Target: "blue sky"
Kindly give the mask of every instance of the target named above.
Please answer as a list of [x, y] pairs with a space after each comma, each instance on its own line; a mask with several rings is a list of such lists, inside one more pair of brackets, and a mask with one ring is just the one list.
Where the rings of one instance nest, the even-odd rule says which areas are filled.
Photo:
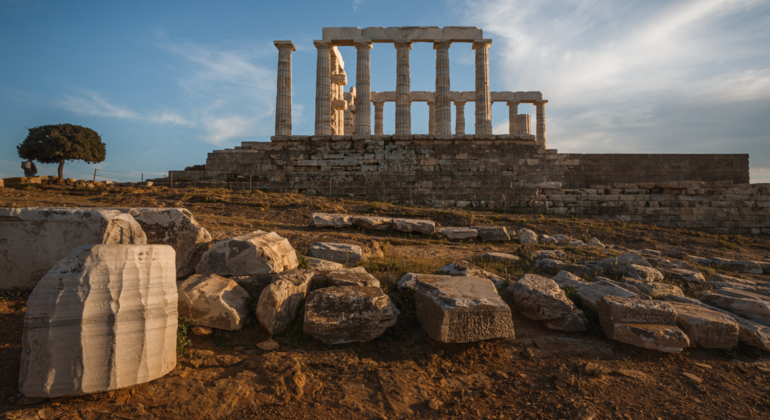
[[[750, 153], [751, 182], [770, 182], [770, 0], [628, 1], [548, 0], [420, 1], [182, 1], [74, 1], [0, 0], [0, 177], [21, 176], [16, 147], [26, 136], [28, 127], [60, 123], [82, 124], [99, 132], [107, 146], [107, 160], [101, 164], [66, 163], [65, 177], [91, 178], [95, 166], [103, 171], [100, 179], [127, 180], [161, 176], [171, 170], [204, 163], [210, 150], [236, 147], [243, 141], [268, 141], [273, 132], [277, 54], [272, 40], [293, 40], [298, 50], [293, 54], [294, 134], [313, 134], [316, 53], [312, 41], [320, 38], [323, 26], [480, 26], [493, 41], [490, 53], [492, 91], [541, 91], [547, 100], [548, 146], [561, 152], [608, 153]], [[372, 90], [395, 91], [396, 51], [391, 44], [375, 44], [372, 53]], [[435, 89], [435, 54], [431, 44], [415, 44], [411, 53], [412, 90]], [[473, 53], [469, 44], [456, 43], [450, 48], [451, 90], [474, 90]], [[413, 104], [413, 133], [427, 133], [427, 105]], [[497, 133], [507, 133], [507, 107], [503, 104], [493, 105], [493, 124]], [[355, 49], [341, 48], [351, 86], [355, 84]], [[385, 133], [394, 132], [394, 104], [385, 107]], [[40, 174], [55, 174], [54, 165], [38, 165]], [[466, 107], [466, 125], [471, 132], [473, 109]], [[524, 105], [519, 112], [534, 114], [534, 108]]]

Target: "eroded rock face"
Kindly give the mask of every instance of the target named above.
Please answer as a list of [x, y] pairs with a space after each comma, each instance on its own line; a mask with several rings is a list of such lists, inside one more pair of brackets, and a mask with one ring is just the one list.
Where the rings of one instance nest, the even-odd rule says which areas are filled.
[[242, 276], [272, 274], [297, 268], [298, 262], [295, 251], [286, 239], [273, 232], [258, 231], [217, 242], [211, 249], [204, 253], [196, 268], [196, 274], [215, 274], [223, 276]]
[[249, 296], [247, 292], [234, 281], [214, 274], [196, 274], [183, 281], [178, 283], [178, 292], [179, 316], [186, 317], [191, 324], [226, 330], [240, 330], [245, 324], [248, 312], [246, 306]]
[[732, 317], [694, 305], [684, 303], [670, 302], [675, 307], [677, 314], [677, 326], [683, 330], [689, 338], [691, 345], [695, 347], [712, 348], [731, 348], [736, 346], [739, 341], [739, 327]]
[[538, 235], [533, 231], [529, 229], [522, 228], [519, 233], [519, 239], [522, 244], [538, 244]]
[[115, 208], [115, 210], [130, 214], [139, 224], [147, 236], [147, 243], [169, 245], [173, 247], [176, 253], [177, 263], [177, 277], [186, 277], [195, 273], [195, 267], [199, 261], [203, 252], [207, 250], [209, 244], [212, 240], [210, 233], [196, 222], [191, 212], [183, 208]]
[[394, 305], [381, 289], [372, 287], [348, 286], [333, 286], [312, 291], [308, 296], [305, 308], [304, 332], [309, 335], [327, 344], [338, 344], [369, 341], [379, 336], [388, 328], [395, 325], [399, 312]]
[[611, 296], [606, 296], [597, 301], [598, 314], [600, 322], [608, 338], [643, 348], [672, 353], [678, 352], [689, 345], [689, 340], [686, 334], [676, 326], [676, 310], [670, 304], [656, 301], [633, 299]]
[[512, 338], [514, 334], [510, 309], [500, 297], [491, 281], [483, 278], [470, 277], [438, 276], [416, 275], [415, 297], [417, 316], [424, 330], [435, 340], [447, 343], [465, 343], [497, 338]]
[[262, 291], [257, 305], [256, 314], [260, 323], [271, 335], [283, 332], [294, 320], [314, 276], [314, 272], [309, 270], [295, 269], [277, 274], [272, 282]]
[[311, 245], [308, 249], [308, 254], [309, 256], [350, 266], [357, 264], [363, 259], [363, 251], [361, 247], [357, 245], [334, 243], [322, 243], [318, 242]]
[[731, 312], [770, 327], [770, 298], [760, 295], [740, 290], [727, 288], [723, 288], [713, 291], [706, 292], [702, 299], [706, 302], [725, 309]]
[[662, 273], [654, 268], [635, 264], [630, 264], [625, 268], [624, 273], [627, 277], [647, 283], [651, 283], [656, 281], [660, 281], [664, 278]]
[[366, 229], [373, 230], [389, 230], [392, 226], [392, 218], [388, 217], [366, 216], [352, 216], [352, 224], [359, 227]]
[[0, 254], [0, 265], [3, 269], [3, 274], [0, 278], [0, 291], [15, 288], [32, 289], [43, 276], [61, 259], [74, 249], [83, 245], [106, 244], [147, 244], [147, 238], [143, 230], [133, 217], [115, 210], [64, 208], [10, 208], [0, 210], [0, 243], [2, 247]]
[[418, 232], [424, 234], [429, 235], [433, 233], [435, 229], [435, 222], [429, 220], [411, 219], [393, 219], [393, 229], [400, 231], [407, 232]]
[[326, 276], [332, 285], [337, 286], [347, 286], [380, 287], [380, 281], [366, 271], [365, 267], [354, 267], [352, 268], [345, 268], [330, 272]]
[[352, 226], [352, 218], [350, 215], [342, 214], [318, 213], [312, 213], [311, 216], [311, 225], [318, 227], [348, 227]]
[[509, 292], [513, 297], [516, 308], [525, 316], [531, 319], [540, 320], [552, 320], [564, 317], [572, 313], [576, 308], [574, 304], [567, 298], [563, 290], [559, 288], [556, 282], [550, 279], [534, 274], [525, 274], [515, 283], [509, 287]]
[[102, 392], [127, 387], [157, 379], [175, 368], [176, 362], [177, 300], [175, 253], [172, 247], [164, 245], [90, 245], [76, 248], [61, 260], [41, 279], [28, 299], [23, 332], [19, 389], [27, 397], [61, 397]]

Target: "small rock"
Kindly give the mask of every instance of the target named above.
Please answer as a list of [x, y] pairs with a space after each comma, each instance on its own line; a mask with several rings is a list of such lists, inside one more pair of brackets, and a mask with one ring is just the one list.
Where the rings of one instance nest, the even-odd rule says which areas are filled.
[[519, 257], [511, 254], [499, 252], [488, 252], [483, 255], [483, 259], [490, 261], [512, 263], [517, 263], [520, 259]]
[[522, 228], [519, 233], [519, 239], [521, 244], [538, 244], [538, 235], [533, 231], [529, 229]]
[[585, 281], [579, 277], [567, 271], [561, 270], [557, 275], [552, 278], [559, 286], [563, 288], [568, 286], [573, 288], [578, 289], [585, 286], [592, 284], [586, 281]]
[[206, 336], [210, 335], [214, 332], [213, 329], [203, 326], [196, 326], [191, 329], [191, 331], [194, 335], [201, 336]]
[[662, 273], [656, 269], [648, 266], [644, 266], [635, 264], [629, 264], [624, 271], [624, 275], [630, 278], [648, 283], [651, 283], [657, 281], [661, 281], [665, 278]]
[[308, 261], [308, 269], [315, 271], [319, 271], [324, 272], [332, 271], [344, 268], [344, 265], [336, 262], [310, 257], [305, 257]]
[[572, 239], [570, 236], [561, 234], [556, 234], [552, 236], [551, 237], [557, 241], [557, 243], [561, 245], [569, 243]]
[[260, 349], [266, 351], [273, 351], [279, 349], [280, 346], [278, 342], [272, 339], [268, 339], [268, 340], [258, 343], [257, 346]]
[[643, 266], [650, 266], [650, 263], [641, 255], [634, 253], [629, 253], [616, 257], [607, 258], [598, 262], [598, 265], [602, 267], [606, 271], [610, 271], [625, 270], [629, 265], [633, 264]]
[[359, 227], [366, 229], [373, 230], [389, 230], [392, 226], [392, 218], [388, 217], [355, 216], [352, 216], [352, 224]]
[[351, 266], [358, 264], [363, 258], [363, 251], [361, 247], [357, 245], [334, 243], [322, 243], [318, 242], [311, 245], [308, 249], [308, 255], [317, 258]]
[[603, 243], [596, 238], [594, 237], [592, 238], [591, 238], [587, 244], [589, 246], [603, 248], [605, 247]]
[[634, 286], [637, 290], [654, 299], [664, 299], [672, 295], [679, 296], [684, 296], [683, 292], [679, 287], [665, 283], [654, 282], [652, 283], [647, 283], [642, 281], [624, 278], [624, 283]]
[[508, 288], [508, 293], [512, 294], [516, 308], [527, 318], [538, 320], [552, 320], [561, 318], [571, 314], [576, 308], [574, 304], [567, 298], [565, 294], [553, 280], [534, 274], [525, 274], [515, 283]]
[[564, 259], [567, 256], [565, 252], [557, 249], [558, 250], [540, 250], [535, 252], [535, 259], [542, 259], [547, 258], [551, 259], [558, 260]]
[[436, 398], [432, 398], [428, 403], [429, 408], [432, 410], [438, 410], [442, 407], [443, 403], [442, 401]]
[[475, 229], [478, 233], [478, 237], [486, 241], [496, 241], [501, 242], [510, 241], [510, 236], [508, 233], [506, 228], [501, 226], [471, 226], [471, 229]]
[[393, 219], [393, 228], [398, 231], [407, 232], [418, 232], [424, 234], [429, 235], [433, 233], [435, 229], [435, 222], [429, 220], [411, 219]]
[[661, 268], [660, 271], [666, 276], [668, 276], [674, 280], [683, 284], [689, 287], [699, 286], [704, 284], [706, 280], [704, 276], [701, 273], [679, 268], [673, 269], [665, 269]]
[[538, 267], [543, 268], [551, 270], [557, 270], [566, 264], [563, 261], [546, 258], [537, 260], [535, 266]]
[[186, 317], [191, 324], [226, 330], [240, 330], [246, 322], [248, 312], [246, 306], [249, 295], [246, 291], [234, 281], [214, 274], [195, 274], [186, 280], [177, 283], [178, 293], [179, 316]]
[[366, 271], [365, 267], [355, 267], [353, 268], [345, 268], [328, 273], [327, 277], [334, 286], [347, 286], [380, 287], [380, 281]]
[[449, 239], [465, 239], [474, 238], [478, 236], [478, 231], [475, 229], [463, 227], [441, 227], [443, 228], [438, 228], [438, 232], [445, 236]]
[[698, 383], [702, 383], [704, 381], [700, 377], [691, 373], [685, 372], [681, 374], [689, 379]]
[[352, 217], [349, 215], [341, 214], [319, 213], [313, 213], [311, 216], [311, 225], [317, 227], [348, 227], [352, 226]]

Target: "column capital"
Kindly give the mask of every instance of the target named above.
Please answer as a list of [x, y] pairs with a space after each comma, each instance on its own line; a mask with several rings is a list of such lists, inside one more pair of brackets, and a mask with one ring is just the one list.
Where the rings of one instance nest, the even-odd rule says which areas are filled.
[[505, 103], [509, 106], [517, 106], [522, 102], [518, 101], [508, 101]]
[[539, 101], [535, 101], [535, 105], [538, 105], [543, 104], [543, 105], [548, 103], [548, 100], [543, 100]]
[[289, 49], [292, 51], [296, 51], [296, 48], [292, 41], [288, 40], [275, 40], [274, 43], [277, 49], [281, 50], [282, 49]]
[[376, 106], [384, 106], [385, 102], [386, 101], [372, 101], [372, 103]]
[[394, 40], [394, 47], [397, 49], [407, 47], [405, 48], [412, 49], [412, 44], [411, 40], [407, 39], [397, 39], [399, 40]]
[[453, 101], [457, 106], [458, 104], [463, 105], [467, 103], [467, 101], [465, 100], [455, 100]]
[[434, 49], [445, 47], [446, 48], [450, 48], [452, 43], [450, 40], [446, 39], [442, 39], [438, 40], [435, 40], [433, 46]]
[[356, 49], [371, 49], [373, 48], [373, 44], [371, 40], [367, 39], [358, 39], [353, 42]]
[[491, 39], [479, 39], [472, 42], [472, 49], [476, 49], [484, 47], [488, 48], [491, 45], [492, 41]]
[[313, 42], [317, 49], [331, 49], [332, 47], [332, 42], [328, 40], [314, 40]]

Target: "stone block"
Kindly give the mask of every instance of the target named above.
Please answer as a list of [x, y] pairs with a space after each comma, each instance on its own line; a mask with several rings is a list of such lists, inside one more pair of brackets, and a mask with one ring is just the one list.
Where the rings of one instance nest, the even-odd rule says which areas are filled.
[[477, 231], [480, 238], [486, 241], [510, 241], [510, 237], [507, 230], [504, 226], [471, 226], [471, 228]]
[[443, 343], [465, 343], [497, 338], [513, 338], [514, 334], [510, 308], [499, 296], [493, 283], [488, 279], [473, 277], [431, 276], [417, 275], [416, 280], [416, 292], [415, 296], [417, 316], [423, 328], [430, 337]]
[[732, 317], [695, 305], [685, 303], [671, 302], [670, 304], [675, 307], [677, 314], [677, 326], [685, 332], [689, 338], [691, 346], [695, 347], [710, 348], [731, 348], [737, 346], [739, 341], [739, 329], [738, 325]]
[[612, 323], [656, 324], [676, 325], [676, 309], [670, 304], [664, 302], [621, 297], [608, 295], [597, 301], [597, 307], [600, 321], [603, 327]]
[[61, 259], [74, 249], [83, 245], [106, 244], [146, 244], [147, 238], [141, 227], [131, 215], [114, 210], [65, 208], [0, 208], [0, 242], [3, 250], [0, 254], [0, 267], [3, 267], [3, 275], [0, 279], [0, 290], [7, 290], [15, 288], [32, 289], [43, 276]]
[[499, 252], [486, 252], [482, 257], [484, 260], [498, 262], [510, 263], [515, 264], [521, 259], [519, 257], [511, 254]]
[[362, 29], [357, 27], [323, 27], [322, 30], [322, 36], [323, 40], [340, 41], [349, 41], [351, 42], [363, 38]]
[[403, 32], [401, 27], [368, 27], [362, 29], [361, 38], [370, 40], [373, 42], [393, 42], [404, 38]]
[[402, 28], [403, 38], [407, 39], [413, 42], [432, 42], [444, 39], [442, 27], [434, 26], [407, 26]]
[[474, 42], [472, 41], [483, 39], [483, 30], [477, 27], [446, 26], [447, 27], [443, 27], [443, 33], [442, 38], [454, 42]]
[[256, 315], [260, 323], [268, 332], [271, 336], [283, 332], [294, 320], [301, 304], [305, 297], [314, 275], [314, 271], [298, 269], [280, 272], [262, 292], [259, 298], [256, 311]]
[[196, 274], [183, 281], [178, 282], [178, 310], [179, 316], [186, 317], [191, 324], [226, 330], [241, 330], [247, 319], [247, 312], [246, 304], [249, 297], [248, 293], [234, 281], [214, 274]]
[[647, 282], [628, 278], [624, 278], [624, 283], [634, 286], [637, 290], [654, 299], [663, 299], [673, 295], [676, 296], [684, 296], [683, 292], [679, 287], [665, 283], [655, 282]]
[[516, 307], [522, 314], [528, 318], [538, 320], [551, 320], [564, 317], [572, 313], [576, 308], [572, 301], [567, 298], [564, 292], [555, 281], [535, 274], [525, 274], [518, 281], [508, 288], [506, 293], [512, 295]]
[[598, 309], [597, 302], [606, 296], [614, 296], [626, 298], [636, 298], [637, 294], [621, 287], [618, 285], [607, 281], [599, 280], [581, 288], [578, 291], [580, 300], [584, 307], [597, 313]]
[[344, 265], [339, 263], [311, 257], [305, 257], [308, 261], [308, 268], [313, 271], [326, 272], [332, 271], [344, 268]]
[[355, 267], [351, 268], [344, 268], [330, 272], [326, 276], [332, 285], [337, 286], [351, 286], [374, 287], [380, 287], [380, 281], [366, 271], [365, 267]]
[[366, 216], [353, 216], [351, 221], [353, 225], [366, 229], [373, 230], [389, 230], [392, 226], [392, 218], [388, 217]]
[[533, 231], [529, 229], [522, 228], [519, 233], [519, 238], [520, 242], [524, 245], [529, 244], [538, 244], [538, 235]]
[[757, 294], [740, 290], [727, 288], [724, 288], [713, 291], [707, 291], [702, 298], [703, 301], [764, 325], [770, 326], [770, 298]]
[[662, 273], [654, 268], [635, 264], [629, 264], [624, 271], [624, 275], [632, 279], [638, 280], [642, 282], [649, 283], [657, 281], [661, 281], [665, 278]]
[[304, 332], [326, 344], [339, 344], [369, 341], [378, 337], [388, 328], [395, 325], [399, 311], [381, 289], [372, 287], [348, 286], [335, 286], [314, 290], [309, 294], [305, 308]]
[[309, 256], [350, 266], [352, 266], [360, 262], [363, 258], [363, 251], [361, 247], [357, 245], [333, 243], [314, 243], [308, 249], [308, 254]]
[[273, 232], [266, 232], [258, 230], [253, 232], [217, 242], [213, 247], [204, 253], [196, 268], [196, 274], [217, 274], [223, 276], [243, 276], [273, 274], [299, 267], [295, 251], [286, 239]]
[[393, 229], [398, 231], [407, 232], [418, 232], [424, 234], [429, 235], [433, 233], [435, 229], [435, 222], [429, 220], [411, 219], [399, 219], [393, 218]]
[[605, 328], [605, 332], [610, 339], [642, 348], [668, 353], [677, 353], [690, 345], [689, 337], [679, 328], [675, 326], [662, 324], [646, 324], [616, 323], [611, 326], [609, 330]]
[[478, 236], [478, 230], [470, 228], [462, 227], [443, 227], [436, 229], [439, 233], [445, 236], [449, 239], [465, 239], [474, 238]]
[[591, 284], [572, 273], [564, 270], [562, 270], [555, 276], [551, 279], [560, 287], [563, 288], [567, 287], [571, 287], [577, 290], [582, 287], [587, 286]]
[[612, 257], [604, 259], [598, 262], [598, 265], [607, 271], [625, 270], [629, 265], [633, 264], [643, 266], [650, 266], [650, 263], [641, 255], [634, 253], [629, 253], [616, 257]]
[[89, 245], [76, 248], [55, 264], [37, 285], [28, 299], [23, 328], [19, 391], [27, 397], [53, 398], [104, 392], [148, 382], [163, 376], [176, 367], [177, 299], [175, 253], [172, 247], [164, 245]]

